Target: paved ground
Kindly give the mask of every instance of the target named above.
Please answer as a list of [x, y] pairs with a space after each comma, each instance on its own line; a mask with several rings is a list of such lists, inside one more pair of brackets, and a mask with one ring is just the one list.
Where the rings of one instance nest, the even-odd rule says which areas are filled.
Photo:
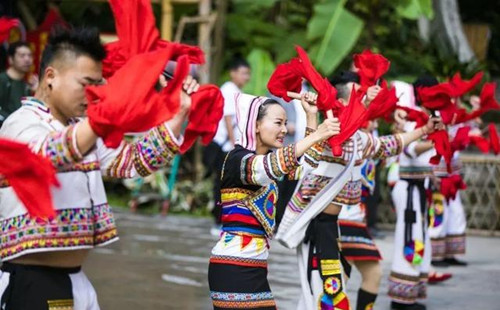
[[[116, 214], [121, 241], [114, 244], [94, 251], [84, 268], [97, 290], [102, 310], [155, 309], [211, 309], [207, 277], [208, 256], [217, 239], [209, 234], [211, 223], [210, 219], [173, 216], [165, 218], [136, 215], [121, 212]], [[429, 287], [429, 298], [426, 303], [429, 309], [449, 310], [462, 309], [487, 310], [500, 309], [500, 238], [469, 237], [468, 242], [466, 260], [471, 264], [465, 268], [446, 268], [455, 275], [449, 282]], [[299, 291], [294, 252], [272, 242], [269, 267], [269, 280], [280, 309], [295, 309]], [[392, 234], [387, 231], [387, 238], [377, 241], [385, 258], [383, 262], [384, 276], [380, 295], [375, 309], [389, 309], [389, 300], [386, 295], [387, 281], [392, 253]], [[348, 284], [348, 294], [355, 297], [360, 280], [359, 274], [354, 270], [352, 279]]]

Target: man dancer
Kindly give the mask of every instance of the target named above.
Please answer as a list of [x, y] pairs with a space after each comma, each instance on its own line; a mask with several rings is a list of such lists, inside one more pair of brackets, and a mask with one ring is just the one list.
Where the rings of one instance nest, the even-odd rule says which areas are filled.
[[[191, 101], [188, 95], [198, 88], [197, 82], [189, 79], [184, 83], [179, 112], [171, 119], [150, 130], [140, 141], [132, 144], [122, 141], [117, 149], [108, 149], [97, 135], [91, 118], [77, 119], [85, 116], [88, 104], [85, 91], [86, 86], [102, 83], [102, 62], [105, 52], [96, 29], [81, 28], [73, 30], [62, 30], [52, 34], [43, 53], [40, 72], [41, 84], [34, 96], [22, 99], [22, 106], [7, 119], [0, 131], [0, 136], [28, 144], [33, 151], [49, 159], [58, 171], [57, 176], [61, 187], [52, 191], [55, 213], [53, 218], [32, 218], [27, 214], [26, 209], [6, 182], [1, 182], [0, 195], [1, 236], [0, 255], [2, 262], [0, 280], [1, 308], [14, 310], [29, 309], [52, 309], [99, 310], [95, 291], [81, 269], [90, 249], [108, 244], [118, 239], [114, 218], [107, 201], [102, 176], [122, 178], [139, 174], [144, 176], [169, 163], [178, 151], [182, 124], [187, 117]], [[119, 113], [131, 122], [139, 118], [129, 110], [111, 111], [110, 116]], [[109, 124], [113, 124], [113, 119], [105, 119]], [[141, 91], [140, 84], [134, 91]]]

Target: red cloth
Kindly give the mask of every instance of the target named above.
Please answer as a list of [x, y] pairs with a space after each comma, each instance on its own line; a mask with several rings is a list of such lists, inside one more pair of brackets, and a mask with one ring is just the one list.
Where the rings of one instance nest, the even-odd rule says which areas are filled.
[[463, 150], [471, 143], [469, 134], [470, 130], [470, 126], [465, 126], [458, 129], [456, 134], [452, 142], [451, 141], [451, 146], [453, 151], [458, 151]]
[[429, 115], [422, 111], [413, 109], [408, 107], [401, 106], [397, 106], [396, 109], [400, 109], [406, 111], [407, 115], [406, 120], [413, 122], [416, 122], [416, 128], [419, 128], [427, 124], [429, 120]]
[[494, 124], [492, 123], [490, 123], [488, 127], [489, 132], [490, 144], [491, 149], [494, 154], [498, 155], [500, 152], [500, 143], [498, 133]]
[[341, 145], [347, 140], [366, 122], [368, 118], [368, 114], [367, 110], [361, 100], [362, 99], [361, 95], [352, 88], [349, 104], [345, 107], [341, 108], [337, 116], [339, 120], [341, 128], [341, 132], [337, 136], [332, 136], [329, 140], [332, 150], [333, 155], [338, 156], [342, 155], [342, 149]]
[[417, 87], [417, 93], [418, 99], [422, 104], [425, 108], [432, 110], [441, 110], [449, 107], [453, 105], [451, 100], [452, 86], [448, 83], [441, 83], [434, 86], [426, 87]]
[[453, 151], [451, 147], [451, 144], [449, 140], [448, 133], [444, 130], [438, 130], [428, 135], [428, 139], [434, 142], [435, 149], [437, 154], [430, 159], [430, 163], [434, 165], [438, 165], [442, 157], [443, 157], [446, 163], [448, 172], [451, 173], [451, 160], [453, 155]]
[[0, 17], [0, 43], [1, 43], [9, 39], [11, 29], [19, 26], [21, 22], [17, 19], [6, 17]]
[[150, 129], [173, 117], [179, 108], [179, 98], [183, 80], [188, 73], [189, 67], [187, 56], [183, 56], [179, 59], [174, 78], [167, 86], [159, 92], [155, 91], [155, 86], [168, 58], [170, 49], [162, 49], [157, 51], [134, 56], [119, 70], [109, 79], [107, 85], [97, 86], [90, 86], [85, 89], [88, 101], [88, 116], [91, 127], [99, 136], [103, 138], [106, 146], [115, 148], [119, 146], [126, 132], [142, 132]]
[[184, 141], [180, 148], [180, 153], [185, 153], [194, 143], [197, 138], [201, 136], [203, 145], [208, 145], [216, 134], [219, 122], [223, 115], [224, 99], [218, 87], [214, 85], [202, 85], [199, 90], [191, 95], [192, 103], [189, 116], [188, 124], [185, 131], [184, 137]]
[[490, 145], [489, 141], [485, 138], [481, 136], [470, 136], [470, 141], [483, 153], [488, 153], [489, 151]]
[[454, 175], [450, 176], [441, 178], [441, 184], [440, 191], [447, 201], [448, 203], [451, 199], [455, 199], [458, 190], [465, 190], [467, 187], [465, 183], [463, 181], [460, 175]]
[[484, 112], [483, 113], [488, 111], [491, 110], [498, 110], [500, 109], [500, 105], [497, 101], [495, 97], [496, 83], [492, 82], [489, 83], [485, 83], [481, 91], [480, 96], [480, 110]]
[[454, 97], [460, 97], [474, 89], [481, 81], [481, 80], [483, 76], [483, 72], [479, 72], [470, 80], [462, 80], [460, 73], [456, 73], [450, 80], [449, 83], [451, 86], [451, 96]]
[[331, 110], [336, 114], [335, 111], [337, 111], [343, 107], [341, 103], [337, 99], [337, 92], [335, 88], [331, 85], [328, 79], [322, 77], [316, 70], [313, 66], [307, 54], [300, 46], [296, 46], [296, 50], [298, 54], [300, 62], [301, 67], [302, 77], [306, 79], [316, 91], [318, 94], [317, 105], [319, 110], [325, 112]]
[[366, 49], [360, 54], [355, 54], [353, 58], [354, 62], [354, 66], [359, 69], [358, 73], [360, 77], [360, 83], [361, 87], [365, 92], [368, 87], [375, 85], [380, 78], [389, 70], [390, 64], [389, 60], [380, 54], [373, 54], [370, 50]]
[[293, 58], [290, 62], [278, 65], [268, 81], [267, 87], [270, 93], [276, 96], [281, 98], [287, 102], [289, 102], [293, 99], [287, 96], [287, 91], [295, 92], [300, 94], [302, 81], [301, 70], [301, 64], [297, 58]]
[[183, 55], [188, 54], [190, 63], [201, 64], [205, 62], [203, 53], [199, 47], [169, 42], [160, 39], [159, 32], [155, 25], [155, 20], [150, 1], [148, 0], [110, 0], [110, 4], [115, 18], [115, 25], [119, 41], [106, 44], [107, 57], [103, 60], [103, 77], [108, 78], [124, 65], [127, 60], [140, 53], [148, 52], [167, 47], [172, 51], [168, 58], [174, 60]]
[[373, 120], [379, 118], [383, 118], [386, 120], [390, 120], [392, 112], [396, 109], [399, 99], [396, 95], [396, 90], [394, 87], [390, 90], [383, 86], [382, 88], [375, 98], [369, 103], [368, 110], [368, 116], [369, 120]]
[[0, 158], [2, 159], [0, 165], [0, 173], [9, 183], [20, 200], [26, 208], [30, 216], [45, 218], [55, 216], [50, 190], [50, 186], [54, 186], [59, 187], [59, 183], [56, 177], [56, 171], [51, 162], [47, 159], [32, 153], [30, 149], [24, 144], [4, 139], [0, 139]]

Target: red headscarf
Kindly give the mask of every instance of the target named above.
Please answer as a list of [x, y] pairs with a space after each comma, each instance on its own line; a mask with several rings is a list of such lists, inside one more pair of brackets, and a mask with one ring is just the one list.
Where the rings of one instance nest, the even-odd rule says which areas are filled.
[[31, 216], [45, 218], [55, 216], [50, 189], [51, 186], [59, 187], [59, 183], [56, 177], [56, 171], [51, 162], [47, 159], [32, 153], [30, 149], [24, 144], [4, 139], [0, 139], [0, 158], [2, 158], [0, 165], [0, 173], [8, 182]]

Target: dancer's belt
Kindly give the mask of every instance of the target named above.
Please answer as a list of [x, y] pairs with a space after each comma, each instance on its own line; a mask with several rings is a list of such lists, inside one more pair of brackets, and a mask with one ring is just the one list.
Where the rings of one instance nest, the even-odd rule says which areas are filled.
[[[404, 237], [405, 247], [404, 251], [405, 253], [405, 258], [411, 263], [416, 264], [420, 264], [420, 259], [423, 255], [423, 244], [425, 244], [425, 221], [426, 199], [426, 192], [424, 184], [424, 180], [418, 179], [401, 179], [408, 182], [407, 193], [407, 202], [404, 216], [405, 226], [405, 233]], [[416, 244], [420, 241], [413, 239], [413, 224], [416, 223], [416, 212], [413, 208], [413, 190], [416, 188], [419, 194], [420, 206], [420, 210], [422, 217], [422, 244]]]

